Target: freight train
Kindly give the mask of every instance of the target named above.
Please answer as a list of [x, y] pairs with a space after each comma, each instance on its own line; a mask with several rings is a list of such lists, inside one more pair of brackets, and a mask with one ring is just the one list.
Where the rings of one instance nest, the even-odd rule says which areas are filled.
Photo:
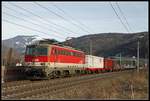
[[59, 45], [57, 44], [41, 43], [35, 44], [27, 45], [25, 55], [25, 66], [27, 67], [25, 71], [26, 74], [28, 78], [33, 79], [47, 79], [52, 78], [63, 77], [67, 76], [74, 75], [88, 74], [105, 72], [118, 71], [123, 69], [120, 65], [117, 60], [114, 61], [113, 59], [109, 58], [100, 57], [91, 55], [86, 55], [85, 52], [75, 49], [71, 47]]

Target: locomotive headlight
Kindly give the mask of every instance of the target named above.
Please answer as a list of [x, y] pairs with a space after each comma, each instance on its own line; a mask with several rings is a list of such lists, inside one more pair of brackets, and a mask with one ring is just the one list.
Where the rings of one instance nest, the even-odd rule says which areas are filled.
[[37, 62], [40, 60], [38, 59], [33, 60], [36, 62]]

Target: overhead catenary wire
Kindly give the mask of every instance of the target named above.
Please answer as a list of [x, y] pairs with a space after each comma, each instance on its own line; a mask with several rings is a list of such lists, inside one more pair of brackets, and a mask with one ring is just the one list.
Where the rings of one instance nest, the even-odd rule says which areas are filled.
[[[59, 33], [57, 31], [50, 29], [40, 25], [41, 24], [37, 24], [27, 20], [23, 18], [18, 17], [7, 13], [5, 12], [2, 13], [5, 14], [9, 16], [13, 17], [17, 19], [19, 19], [32, 24], [38, 26], [49, 30], [53, 32], [55, 32], [55, 33], [56, 35], [58, 37], [64, 38], [59, 35], [61, 34], [56, 34], [57, 33]], [[53, 35], [54, 35], [54, 34], [53, 33]]]
[[9, 3], [12, 5], [23, 10], [24, 11], [25, 11], [37, 17], [48, 24], [49, 26], [49, 24], [53, 24], [54, 25], [58, 27], [56, 27], [54, 28], [58, 28], [59, 27], [58, 26], [68, 31], [74, 33], [74, 32], [69, 29], [66, 28], [60, 25], [53, 23], [52, 21], [46, 20], [42, 17], [26, 9], [15, 4]]
[[121, 9], [121, 8], [117, 2], [116, 3], [116, 4], [120, 12], [125, 20], [127, 25], [128, 25], [128, 27], [130, 30], [131, 32], [132, 30], [128, 22], [126, 17], [125, 16], [125, 15]]
[[36, 2], [34, 2], [35, 4], [48, 11], [51, 13], [52, 13], [57, 16], [66, 21], [67, 22], [68, 22], [77, 27], [85, 32], [90, 33], [90, 32], [86, 30], [72, 22], [69, 22], [69, 20], [58, 14], [54, 12], [48, 8]]
[[11, 24], [19, 26], [23, 28], [24, 28], [34, 31], [41, 33], [42, 33], [49, 36], [50, 38], [50, 35], [42, 31], [37, 30], [33, 28], [28, 27], [20, 24], [15, 23], [5, 19], [1, 19], [4, 21]]
[[[26, 17], [30, 17], [25, 14], [21, 12], [19, 12], [13, 9], [3, 5], [4, 7], [12, 11], [17, 13], [18, 15], [18, 13]], [[63, 29], [57, 28], [59, 27], [50, 26], [54, 28], [53, 29], [61, 31], [59, 30], [63, 31], [61, 30]], [[31, 18], [29, 19], [33, 22], [34, 21], [38, 22], [38, 21], [34, 19], [34, 20]], [[63, 30], [66, 34], [67, 36], [68, 34], [68, 32], [65, 30]], [[43, 23], [41, 20], [40, 24], [41, 23], [48, 25], [49, 27], [49, 24], [45, 23]], [[48, 26], [47, 28], [49, 29]], [[42, 25], [42, 27], [43, 27], [43, 26]], [[71, 33], [69, 33], [69, 34], [70, 34]]]
[[13, 24], [19, 26], [23, 28], [30, 29], [30, 30], [42, 33], [48, 36], [49, 38], [50, 36], [50, 35], [42, 31], [34, 29], [35, 28], [31, 28], [20, 24], [15, 23], [5, 19], [1, 19], [4, 21], [8, 23]]
[[[80, 25], [81, 25], [87, 28], [88, 30], [89, 28], [85, 26], [85, 25], [80, 22], [76, 20], [71, 16], [70, 17], [67, 13], [66, 14], [64, 10], [60, 8], [53, 4], [53, 6], [54, 6], [66, 15], [73, 20]], [[88, 38], [90, 43], [90, 52], [89, 52], [92, 56], [92, 39]], [[90, 31], [89, 33], [91, 34]]]
[[124, 24], [122, 20], [118, 14], [115, 9], [111, 3], [110, 1], [109, 3], [111, 6], [117, 17], [127, 32], [129, 33], [129, 31], [125, 24]]
[[14, 6], [27, 12], [37, 17], [43, 21], [44, 21], [49, 24], [52, 24], [58, 27], [60, 27], [72, 33], [77, 33], [75, 32], [74, 32], [71, 30], [60, 25], [54, 23], [54, 22], [47, 20], [46, 20], [42, 17], [24, 8], [17, 5], [13, 3], [8, 3]]
[[[19, 12], [15, 10], [4, 5], [3, 4], [4, 7], [12, 11], [20, 14], [26, 17], [30, 17], [25, 14], [21, 12]], [[61, 29], [57, 27], [52, 26], [50, 27], [54, 27], [52, 28], [57, 30], [61, 31], [59, 30], [64, 31], [62, 29]], [[50, 24], [45, 23], [41, 22], [39, 22], [45, 24], [49, 26]], [[35, 20], [31, 20], [31, 21], [35, 21], [38, 22], [38, 21], [34, 19]], [[64, 32], [67, 34], [69, 32], [65, 31]], [[31, 17], [30, 19], [32, 19]]]
[[[82, 25], [83, 26], [87, 29], [89, 29], [87, 30], [91, 29], [84, 24], [74, 18], [65, 12], [64, 10], [53, 3], [53, 7], [54, 6], [59, 10], [62, 12], [71, 19], [77, 23], [79, 24], [77, 25]], [[92, 31], [88, 31], [93, 33], [95, 32]]]
[[21, 12], [19, 12], [11, 8], [4, 5], [2, 6], [12, 11], [20, 14], [24, 16], [28, 17], [30, 17]]
[[[126, 26], [123, 22], [117, 13], [114, 7], [113, 6], [110, 2], [111, 5], [116, 15], [117, 15], [118, 18], [118, 17], [124, 27], [129, 32], [128, 28]], [[68, 16], [65, 12], [65, 11], [55, 5], [58, 9], [60, 9], [62, 12]], [[30, 12], [29, 9], [28, 12], [31, 14], [32, 13], [32, 16], [34, 14], [35, 16], [37, 16], [36, 14], [33, 13], [33, 12]], [[40, 19], [42, 19], [43, 20], [43, 18], [41, 16], [38, 16], [38, 17], [41, 17]], [[25, 10], [25, 8], [23, 8], [24, 10], [26, 11], [27, 9]], [[45, 22], [47, 21], [44, 18]], [[58, 14], [54, 12], [55, 14]], [[11, 2], [10, 4], [12, 4]], [[14, 6], [15, 4], [13, 4]], [[127, 22], [127, 20], [126, 21]], [[36, 3], [36, 2], [35, 2]], [[17, 5], [18, 6], [18, 5]], [[119, 7], [119, 6], [118, 6]], [[121, 9], [120, 10], [121, 10]], [[53, 11], [52, 12], [53, 12]], [[58, 15], [59, 16], [59, 15]], [[72, 18], [72, 17], [71, 17]], [[80, 23], [80, 22], [79, 23]]]

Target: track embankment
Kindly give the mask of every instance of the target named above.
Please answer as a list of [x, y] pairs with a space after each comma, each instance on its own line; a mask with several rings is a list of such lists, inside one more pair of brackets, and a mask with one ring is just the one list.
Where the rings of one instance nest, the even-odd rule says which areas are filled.
[[113, 78], [114, 78], [127, 72], [133, 72], [133, 70], [129, 70], [127, 71], [113, 72], [98, 74], [94, 74], [81, 76], [69, 77], [65, 78], [61, 78], [46, 80], [42, 80], [32, 81], [28, 80], [18, 81], [9, 82], [2, 84], [2, 98], [3, 100], [8, 99], [6, 100], [15, 99], [19, 100], [22, 99], [44, 99], [51, 95], [51, 96], [65, 91], [65, 90], [70, 88], [71, 87], [77, 86], [88, 83], [89, 82], [95, 82], [102, 79]]

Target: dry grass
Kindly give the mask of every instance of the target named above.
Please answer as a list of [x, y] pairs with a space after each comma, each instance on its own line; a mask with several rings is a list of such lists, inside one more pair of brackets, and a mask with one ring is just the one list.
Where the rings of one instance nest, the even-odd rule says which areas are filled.
[[139, 72], [141, 73], [136, 73], [138, 72], [134, 71], [131, 73], [123, 73], [123, 74], [119, 76], [114, 78], [114, 77], [106, 79], [102, 79], [95, 81], [80, 85], [72, 87], [68, 89], [62, 93], [58, 93], [57, 95], [52, 96], [51, 95], [49, 99], [85, 99], [121, 99], [148, 99], [148, 72], [145, 70], [143, 70]]

